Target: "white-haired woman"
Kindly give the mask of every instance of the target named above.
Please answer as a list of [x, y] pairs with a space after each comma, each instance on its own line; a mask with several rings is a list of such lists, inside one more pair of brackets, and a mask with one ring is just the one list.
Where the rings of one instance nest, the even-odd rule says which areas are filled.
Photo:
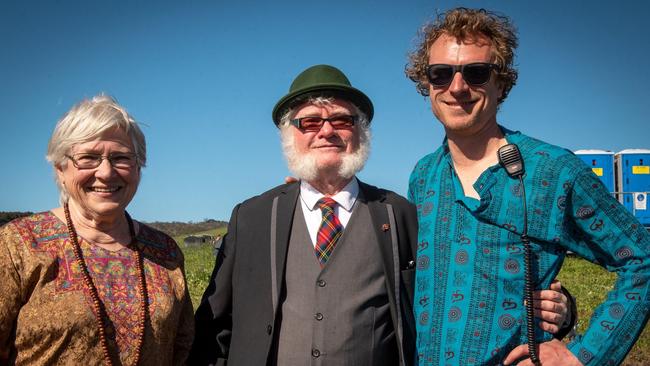
[[183, 270], [183, 256], [174, 240], [162, 233], [131, 219], [125, 209], [136, 192], [146, 160], [145, 138], [137, 123], [115, 100], [107, 96], [97, 96], [76, 105], [59, 121], [49, 142], [47, 158], [53, 165], [61, 195], [61, 207], [12, 221], [0, 229], [0, 364], [77, 364], [162, 365], [183, 364], [190, 349], [193, 335], [193, 314]]

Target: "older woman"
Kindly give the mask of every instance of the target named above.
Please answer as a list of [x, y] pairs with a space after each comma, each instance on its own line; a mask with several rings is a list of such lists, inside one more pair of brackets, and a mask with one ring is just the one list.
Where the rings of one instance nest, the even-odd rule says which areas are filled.
[[158, 231], [131, 219], [125, 209], [135, 195], [146, 160], [145, 138], [138, 125], [127, 112], [110, 97], [99, 96], [82, 102], [70, 110], [58, 123], [49, 142], [47, 158], [53, 165], [60, 192], [62, 207], [15, 220], [0, 229], [0, 364], [78, 364], [167, 365], [184, 363], [192, 342], [193, 328], [192, 307], [185, 281], [182, 254], [173, 239]]

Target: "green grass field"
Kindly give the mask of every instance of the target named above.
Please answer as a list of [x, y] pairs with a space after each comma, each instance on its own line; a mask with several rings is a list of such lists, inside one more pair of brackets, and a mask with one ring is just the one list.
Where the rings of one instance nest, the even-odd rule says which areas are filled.
[[[558, 277], [564, 286], [568, 287], [577, 300], [579, 317], [578, 332], [583, 332], [586, 328], [593, 310], [605, 297], [606, 292], [612, 288], [615, 275], [604, 270], [600, 267], [578, 258], [568, 257]], [[198, 306], [202, 294], [207, 285], [214, 263], [214, 256], [212, 247], [208, 245], [186, 248], [182, 246], [184, 236], [174, 238], [182, 248], [185, 255], [185, 265], [188, 284], [194, 307]], [[641, 336], [623, 364], [627, 366], [650, 365], [650, 329], [647, 325]], [[199, 234], [216, 235], [217, 229], [209, 232]], [[225, 228], [219, 230], [220, 235], [225, 232]]]
[[[578, 314], [579, 318], [578, 323], [578, 333], [582, 333], [587, 328], [592, 313], [596, 306], [604, 300], [607, 292], [612, 289], [616, 274], [610, 273], [598, 266], [582, 259], [573, 257], [567, 257], [558, 278], [571, 292], [577, 299]], [[628, 355], [623, 365], [629, 366], [644, 365], [650, 365], [650, 328], [646, 326], [639, 339]]]
[[[206, 245], [191, 247], [184, 247], [183, 240], [187, 235], [173, 237], [182, 249], [185, 257], [185, 272], [192, 301], [195, 311], [198, 306], [204, 290], [205, 290], [214, 265], [215, 257], [212, 245]], [[226, 227], [205, 232], [196, 233], [192, 235], [223, 235], [226, 231]]]

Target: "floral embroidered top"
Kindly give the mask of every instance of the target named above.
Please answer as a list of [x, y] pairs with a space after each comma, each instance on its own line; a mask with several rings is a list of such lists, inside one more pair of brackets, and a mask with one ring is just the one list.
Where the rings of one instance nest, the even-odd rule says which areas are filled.
[[[419, 225], [416, 284], [414, 311], [416, 316], [418, 361], [420, 365], [496, 365], [517, 345], [527, 343], [524, 302], [524, 254], [520, 237], [523, 227], [523, 192], [518, 179], [509, 178], [503, 166], [497, 165], [486, 169], [473, 185], [481, 200], [466, 197], [459, 179], [455, 173], [446, 141], [441, 148], [420, 160], [411, 174], [409, 197], [417, 207]], [[637, 339], [648, 317], [650, 302], [650, 236], [632, 215], [614, 199], [590, 168], [568, 151], [503, 128], [507, 142], [517, 144], [522, 154], [526, 172], [523, 179], [527, 204], [528, 228], [533, 256], [533, 283], [537, 289], [546, 288], [560, 271], [567, 249], [618, 274], [615, 288], [595, 311], [587, 331], [567, 345], [584, 365], [619, 364]], [[537, 329], [536, 341], [549, 340], [552, 336]]]
[[[96, 365], [104, 363], [99, 337], [98, 325], [93, 312], [91, 296], [84, 283], [65, 224], [49, 211], [15, 220], [0, 228], [0, 364], [59, 365]], [[174, 241], [169, 236], [140, 223], [135, 245], [142, 251], [149, 302], [149, 315], [147, 319], [140, 363], [144, 365], [179, 365], [185, 363], [193, 338], [193, 310], [185, 280], [182, 253]], [[108, 315], [107, 339], [111, 354], [119, 356], [119, 364], [130, 365], [136, 354], [141, 298], [138, 292], [138, 272], [135, 252], [129, 247], [116, 251], [107, 251], [80, 238], [80, 244], [87, 267]]]

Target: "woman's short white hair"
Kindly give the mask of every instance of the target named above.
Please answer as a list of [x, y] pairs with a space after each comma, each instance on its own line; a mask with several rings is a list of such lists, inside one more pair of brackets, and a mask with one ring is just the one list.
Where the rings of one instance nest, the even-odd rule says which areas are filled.
[[[107, 131], [114, 129], [119, 129], [125, 132], [130, 139], [135, 151], [138, 167], [142, 169], [146, 164], [146, 143], [144, 135], [138, 124], [116, 100], [110, 96], [101, 94], [89, 99], [85, 99], [72, 107], [58, 122], [49, 141], [46, 158], [54, 167], [65, 168], [68, 160], [66, 156], [71, 150], [76, 145], [96, 140]], [[68, 197], [60, 182], [56, 179], [61, 196], [61, 203], [67, 201]]]

